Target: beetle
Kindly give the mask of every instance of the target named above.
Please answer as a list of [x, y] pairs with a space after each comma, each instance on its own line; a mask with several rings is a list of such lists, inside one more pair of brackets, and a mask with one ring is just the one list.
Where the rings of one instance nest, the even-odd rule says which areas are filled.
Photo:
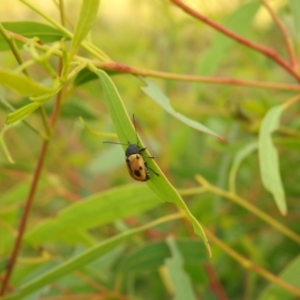
[[[136, 137], [137, 141], [135, 144], [131, 144], [128, 140], [127, 144], [114, 142], [102, 142], [104, 143], [108, 143], [124, 145], [128, 145], [128, 146], [125, 151], [125, 157], [126, 163], [128, 170], [129, 173], [132, 178], [138, 181], [146, 181], [150, 179], [150, 170], [157, 176], [159, 176], [159, 174], [149, 167], [148, 167], [147, 163], [144, 159], [142, 152], [146, 150], [146, 148], [142, 148], [139, 144], [138, 136], [137, 134], [134, 115], [133, 116], [133, 122], [136, 134]], [[148, 156], [148, 158], [154, 159], [156, 157], [152, 156]]]

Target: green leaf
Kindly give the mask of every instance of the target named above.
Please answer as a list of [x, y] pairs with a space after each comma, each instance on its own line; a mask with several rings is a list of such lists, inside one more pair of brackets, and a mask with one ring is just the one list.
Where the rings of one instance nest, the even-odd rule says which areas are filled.
[[29, 114], [33, 113], [36, 109], [42, 105], [42, 103], [38, 102], [33, 102], [9, 114], [6, 120], [6, 124], [8, 125], [22, 120], [28, 116]]
[[82, 253], [71, 259], [61, 264], [47, 272], [33, 279], [27, 283], [23, 285], [18, 287], [18, 293], [9, 297], [10, 300], [24, 299], [24, 296], [31, 294], [43, 287], [56, 281], [60, 278], [98, 259], [102, 256], [110, 251], [126, 240], [130, 237], [138, 233], [173, 219], [178, 218], [178, 215], [174, 215], [172, 216], [166, 217], [158, 219], [147, 224], [127, 231], [110, 238], [90, 248]]
[[166, 265], [168, 272], [169, 277], [173, 287], [174, 295], [174, 300], [183, 300], [181, 299], [190, 300], [195, 300], [196, 298], [193, 291], [193, 287], [190, 279], [187, 275], [184, 269], [184, 261], [181, 253], [176, 243], [173, 238], [168, 238], [167, 243], [170, 249], [172, 255], [171, 258], [166, 259]]
[[4, 135], [6, 131], [10, 126], [4, 126], [4, 127], [0, 133], [0, 146], [2, 149], [8, 161], [12, 164], [14, 164], [15, 163], [7, 147], [4, 139]]
[[98, 79], [98, 76], [93, 72], [87, 68], [84, 68], [78, 73], [74, 81], [74, 85], [77, 86], [81, 85], [87, 82]]
[[[125, 273], [130, 272], [149, 271], [156, 270], [165, 263], [165, 259], [171, 256], [170, 248], [168, 246], [165, 241], [156, 241], [148, 244], [138, 249], [124, 258], [124, 261], [121, 266], [121, 270]], [[202, 242], [193, 240], [178, 239], [180, 240], [176, 240], [176, 244], [179, 249], [185, 265], [190, 265], [194, 266], [200, 264], [208, 262], [208, 259], [205, 252], [205, 248], [201, 246]]]
[[22, 95], [29, 96], [39, 96], [51, 93], [53, 91], [52, 89], [45, 86], [41, 85], [27, 77], [23, 75], [13, 72], [12, 71], [0, 68], [0, 83], [17, 92]]
[[[208, 76], [213, 74], [227, 56], [223, 54], [227, 53], [232, 46], [238, 46], [236, 41], [230, 38], [219, 32], [216, 32], [215, 36], [212, 42], [212, 44], [207, 52], [201, 55], [201, 62], [199, 66], [198, 65], [199, 74]], [[241, 35], [244, 35], [249, 32], [249, 28], [250, 28], [257, 11], [260, 6], [260, 1], [252, 1], [242, 6], [239, 6], [238, 9], [227, 18], [223, 25], [228, 28]]]
[[[299, 289], [300, 289], [300, 282], [299, 278], [300, 270], [300, 256], [298, 255], [293, 261], [289, 263], [279, 275], [281, 279]], [[257, 299], [260, 300], [269, 300], [278, 299], [291, 300], [296, 299], [294, 295], [290, 292], [274, 283], [268, 285]]]
[[[111, 117], [115, 127], [116, 132], [119, 138], [121, 143], [126, 143], [131, 141], [135, 143], [137, 138], [135, 129], [127, 113], [121, 98], [114, 84], [107, 74], [104, 71], [95, 69], [94, 71], [99, 77], [103, 90], [106, 102], [110, 112]], [[211, 256], [210, 248], [205, 234], [200, 224], [192, 214], [179, 194], [171, 184], [159, 168], [153, 159], [147, 158], [147, 156], [151, 156], [149, 152], [145, 149], [145, 160], [150, 168], [160, 175], [158, 176], [152, 175], [151, 179], [146, 182], [152, 191], [163, 201], [173, 203], [182, 209], [192, 224], [196, 233], [202, 238]], [[138, 143], [143, 148], [145, 147], [138, 136]], [[124, 151], [128, 146], [122, 145]]]
[[243, 160], [247, 157], [254, 151], [258, 148], [258, 146], [257, 142], [254, 142], [247, 145], [238, 152], [234, 159], [234, 161], [232, 167], [230, 171], [229, 180], [229, 190], [234, 193], [236, 193], [235, 182], [237, 174], [239, 167]]
[[286, 214], [287, 209], [286, 205], [285, 196], [280, 174], [278, 153], [272, 141], [272, 133], [279, 128], [279, 124], [280, 118], [282, 111], [282, 106], [276, 106], [268, 111], [262, 122], [259, 134], [258, 149], [260, 169], [261, 176], [264, 187], [272, 194], [279, 209], [282, 214]]
[[[76, 118], [81, 117], [85, 119], [92, 120], [94, 120], [98, 118], [96, 114], [93, 112], [92, 107], [89, 106], [89, 103], [81, 101], [80, 100], [82, 99], [72, 99], [72, 101], [67, 102], [63, 107], [60, 114], [60, 117], [65, 118]], [[48, 111], [46, 108], [46, 112]], [[49, 110], [49, 112], [51, 111], [53, 110]]]
[[94, 23], [97, 13], [100, 1], [101, 0], [82, 0], [81, 9], [80, 8], [79, 18], [76, 24], [75, 30], [70, 51], [70, 57], [71, 57], [77, 52], [78, 48], [83, 40], [89, 32], [93, 23]]
[[[38, 37], [42, 44], [53, 42], [59, 40], [64, 37], [65, 37], [62, 32], [48, 25], [36, 22], [3, 22], [2, 24], [5, 29], [23, 36], [29, 38]], [[4, 51], [11, 50], [7, 43], [0, 34], [0, 51]], [[20, 48], [24, 45], [16, 40], [16, 45]]]
[[109, 190], [101, 193], [95, 194], [60, 211], [56, 217], [42, 222], [36, 226], [28, 230], [25, 236], [25, 239], [32, 244], [36, 245], [48, 241], [66, 241], [65, 236], [73, 231], [89, 229], [101, 225], [116, 221], [146, 211], [155, 207], [161, 203], [154, 193], [146, 186], [129, 185]]
[[[98, 79], [98, 76], [88, 68], [84, 68], [78, 73], [74, 81], [74, 85], [77, 86], [84, 84], [90, 81], [92, 81]], [[106, 73], [111, 76], [113, 75], [122, 74], [122, 72], [118, 71], [110, 70], [106, 70]]]
[[150, 81], [144, 78], [140, 78], [148, 85], [145, 87], [140, 88], [151, 98], [159, 105], [170, 114], [175, 117], [182, 122], [191, 127], [195, 129], [211, 135], [216, 137], [221, 140], [223, 140], [223, 138], [209, 129], [205, 126], [198, 122], [190, 119], [174, 110], [170, 103], [170, 101], [161, 90], [159, 87]]

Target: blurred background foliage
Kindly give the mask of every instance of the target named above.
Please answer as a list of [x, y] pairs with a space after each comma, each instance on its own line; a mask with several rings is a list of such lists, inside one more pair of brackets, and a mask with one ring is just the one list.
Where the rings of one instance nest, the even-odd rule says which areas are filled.
[[[223, 137], [225, 142], [190, 128], [169, 115], [140, 89], [141, 82], [129, 74], [118, 74], [111, 76], [123, 100], [129, 115], [135, 114], [137, 131], [160, 167], [182, 196], [195, 217], [229, 247], [263, 268], [279, 275], [299, 253], [299, 245], [246, 210], [214, 193], [188, 193], [190, 189], [198, 186], [194, 176], [199, 173], [212, 184], [227, 191], [229, 172], [235, 158], [244, 147], [257, 140], [261, 121], [269, 109], [290, 99], [296, 92], [245, 86], [188, 82], [151, 78], [169, 98], [176, 111], [203, 124]], [[166, 275], [167, 257], [175, 257], [168, 236], [175, 236], [185, 259], [182, 278], [186, 275], [194, 293], [194, 299], [269, 299], [262, 294], [268, 286], [268, 281], [241, 265], [212, 243], [212, 258], [208, 259], [203, 244], [191, 236], [191, 228], [182, 221], [175, 221], [141, 232], [91, 263], [37, 291], [30, 299], [65, 299], [53, 297], [66, 295], [88, 299], [173, 299], [174, 281]], [[183, 74], [255, 80], [266, 82], [297, 83], [290, 75], [267, 58], [227, 38], [165, 1], [116, 1], [101, 1], [97, 17], [88, 38], [114, 61], [141, 68]], [[27, 227], [29, 229], [48, 219], [55, 219], [60, 211], [100, 192], [124, 185], [132, 185], [124, 160], [124, 152], [120, 146], [102, 144], [109, 139], [93, 135], [80, 121], [80, 116], [93, 130], [114, 134], [114, 128], [104, 101], [100, 83], [94, 80], [75, 87], [61, 111], [47, 155]], [[239, 168], [236, 180], [237, 194], [295, 232], [300, 232], [299, 184], [299, 104], [283, 112], [280, 129], [273, 137], [280, 156], [280, 168], [287, 199], [288, 214], [283, 217], [279, 212], [270, 193], [266, 191], [261, 182], [257, 152], [249, 154]], [[0, 155], [0, 186], [2, 202], [0, 216], [2, 270], [4, 274], [6, 260], [9, 256], [41, 148], [42, 140], [21, 122], [5, 133], [5, 142], [16, 164], [10, 164], [4, 155]], [[71, 240], [52, 240], [34, 246], [24, 241], [11, 284], [15, 289], [88, 248], [131, 227], [139, 226], [175, 211], [169, 204], [157, 204], [148, 211], [88, 229], [86, 233], [91, 237], [88, 244]], [[187, 1], [198, 11], [249, 39], [271, 47], [286, 57], [287, 53], [279, 31], [260, 1]], [[45, 23], [43, 19], [20, 2], [3, 1], [0, 13], [1, 21], [33, 21]], [[297, 54], [299, 38], [291, 3], [287, 1], [268, 1], [292, 35]], [[79, 14], [80, 1], [65, 1], [65, 11], [68, 27], [72, 29]], [[1, 86], [0, 95], [19, 109], [30, 101]], [[31, 1], [52, 18], [59, 20], [59, 11], [54, 1]], [[32, 78], [42, 83], [49, 83], [50, 77], [41, 66], [33, 65], [28, 69]], [[11, 51], [1, 52], [0, 62], [2, 68], [15, 69], [17, 65]], [[43, 132], [39, 114], [33, 113], [25, 120]], [[281, 298], [282, 290], [278, 289], [272, 299], [295, 299], [288, 293]], [[0, 120], [3, 125], [8, 113], [7, 108], [1, 103]], [[48, 101], [44, 106], [48, 116], [53, 110], [56, 102]], [[49, 58], [52, 68], [58, 69], [58, 57]], [[78, 54], [84, 57], [91, 57], [81, 48]], [[29, 59], [29, 52], [21, 51], [24, 60]], [[131, 189], [138, 188], [145, 183], [136, 183]]]

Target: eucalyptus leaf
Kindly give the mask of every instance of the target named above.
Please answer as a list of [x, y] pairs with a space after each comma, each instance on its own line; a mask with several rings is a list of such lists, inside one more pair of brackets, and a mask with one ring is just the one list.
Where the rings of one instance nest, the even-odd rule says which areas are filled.
[[[66, 261], [46, 272], [38, 276], [25, 284], [18, 287], [16, 294], [9, 296], [9, 300], [15, 300], [24, 299], [25, 296], [32, 294], [38, 290], [54, 282], [73, 271], [81, 268], [98, 259], [102, 256], [111, 251], [130, 237], [150, 228], [171, 220], [176, 218], [171, 216], [158, 219], [147, 224], [127, 231], [119, 234], [107, 239], [88, 249], [84, 251], [78, 255]], [[176, 217], [178, 218], [178, 214]]]
[[22, 120], [32, 113], [38, 108], [41, 106], [41, 103], [37, 102], [33, 102], [9, 114], [7, 118], [6, 123], [8, 125]]
[[172, 238], [167, 238], [167, 244], [169, 248], [171, 253], [171, 257], [167, 259], [165, 263], [168, 271], [168, 275], [172, 284], [174, 293], [174, 300], [183, 300], [181, 299], [190, 300], [196, 300], [193, 290], [193, 286], [192, 285], [191, 280], [187, 274], [184, 269], [184, 260], [175, 240]]
[[198, 122], [188, 118], [185, 116], [179, 113], [174, 110], [170, 103], [170, 101], [157, 85], [156, 85], [152, 82], [144, 78], [140, 79], [145, 82], [148, 86], [140, 88], [145, 92], [145, 93], [159, 105], [170, 114], [175, 117], [182, 122], [191, 127], [195, 129], [211, 135], [214, 136], [223, 141], [223, 138], [202, 124]]
[[[2, 22], [3, 27], [7, 30], [25, 37], [30, 38], [38, 37], [41, 43], [45, 43], [44, 44], [52, 42], [57, 41], [65, 37], [62, 32], [48, 25], [42, 23], [34, 22], [29, 22], [22, 21], [18, 22]], [[6, 51], [11, 49], [3, 37], [0, 34], [0, 51]], [[16, 41], [16, 46], [20, 48], [24, 45], [20, 42]]]
[[[171, 252], [169, 247], [165, 240], [162, 240], [149, 243], [140, 247], [131, 253], [126, 257], [121, 265], [120, 270], [125, 273], [130, 272], [140, 272], [156, 270], [160, 267], [164, 265], [166, 259], [171, 257]], [[176, 244], [180, 252], [184, 262], [184, 265], [189, 265], [194, 266], [198, 264], [199, 266], [204, 263], [207, 263], [209, 259], [207, 258], [204, 247], [200, 247], [202, 242], [200, 240], [176, 239]]]
[[0, 84], [2, 84], [9, 88], [14, 90], [20, 94], [26, 96], [41, 96], [47, 94], [53, 93], [53, 90], [51, 88], [41, 85], [40, 84], [25, 76], [12, 71], [1, 68], [0, 69]]
[[84, 39], [90, 30], [93, 23], [94, 23], [97, 13], [100, 1], [101, 0], [82, 0], [81, 5], [80, 13], [79, 14], [79, 18], [76, 24], [75, 30], [70, 51], [70, 56], [72, 57], [76, 52], [81, 43]]
[[262, 122], [259, 134], [258, 149], [260, 169], [261, 176], [264, 187], [272, 194], [279, 210], [282, 214], [286, 214], [287, 209], [284, 190], [280, 174], [278, 153], [273, 143], [272, 138], [272, 133], [279, 128], [279, 124], [280, 118], [283, 108], [281, 105], [274, 107], [268, 111]]
[[25, 235], [25, 239], [32, 244], [35, 245], [48, 241], [59, 241], [66, 242], [66, 235], [70, 234], [74, 231], [79, 230], [84, 230], [112, 222], [141, 213], [155, 207], [161, 203], [154, 193], [147, 187], [147, 186], [127, 185], [92, 195], [91, 196], [60, 211], [55, 218], [48, 219], [29, 229]]
[[[134, 143], [138, 142], [141, 148], [145, 148], [145, 146], [137, 135], [134, 127], [126, 111], [124, 104], [113, 82], [105, 72], [101, 70], [95, 69], [91, 66], [92, 70], [97, 74], [102, 85], [103, 91], [107, 105], [109, 109], [111, 117], [115, 127], [116, 132], [119, 138], [121, 143], [126, 143], [122, 146], [124, 150], [128, 147], [127, 142]], [[144, 158], [150, 168], [160, 175], [158, 176], [152, 174], [151, 179], [145, 182], [150, 188], [162, 201], [174, 203], [176, 205], [186, 214], [186, 216], [192, 224], [195, 232], [198, 235], [202, 238], [210, 256], [211, 254], [210, 247], [205, 234], [199, 222], [193, 215], [179, 194], [171, 184], [163, 173], [153, 159], [150, 159], [151, 155], [146, 149], [143, 153], [145, 153]]]

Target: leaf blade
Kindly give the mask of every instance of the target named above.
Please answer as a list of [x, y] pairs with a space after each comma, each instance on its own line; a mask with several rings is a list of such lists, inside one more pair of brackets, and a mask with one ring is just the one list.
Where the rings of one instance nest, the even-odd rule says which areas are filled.
[[47, 94], [49, 94], [54, 91], [51, 88], [41, 85], [25, 76], [12, 71], [1, 68], [0, 69], [0, 83], [8, 87], [9, 88], [14, 90], [20, 94], [26, 96], [41, 96]]
[[96, 17], [100, 1], [101, 0], [83, 0], [82, 3], [80, 11], [79, 18], [76, 24], [75, 30], [70, 51], [70, 57], [72, 57], [76, 52], [81, 43], [86, 36], [90, 30], [92, 25], [93, 24]]
[[[40, 41], [44, 44], [57, 41], [64, 37], [67, 38], [63, 33], [55, 28], [50, 26], [46, 24], [35, 22], [27, 22], [22, 21], [18, 22], [3, 22], [2, 24], [5, 29], [23, 36], [30, 38], [38, 37]], [[0, 36], [0, 51], [5, 51], [10, 50], [10, 47], [2, 36]], [[16, 40], [16, 44], [19, 49], [24, 45]]]
[[24, 299], [24, 296], [34, 293], [37, 290], [53, 282], [75, 270], [80, 268], [88, 264], [102, 256], [116, 247], [131, 236], [147, 229], [158, 225], [165, 222], [178, 218], [178, 214], [158, 219], [139, 227], [132, 229], [109, 238], [102, 242], [90, 248], [78, 255], [60, 264], [49, 271], [33, 279], [22, 286], [18, 290], [18, 294], [12, 295], [9, 299], [11, 300]]
[[174, 300], [179, 300], [183, 299], [188, 300], [196, 300], [193, 290], [192, 284], [190, 279], [186, 273], [184, 269], [184, 260], [177, 244], [173, 238], [168, 238], [166, 242], [169, 248], [171, 253], [171, 257], [167, 259], [165, 263], [167, 268], [169, 277], [171, 282], [173, 286], [174, 294]]
[[170, 101], [166, 96], [160, 89], [159, 87], [150, 81], [144, 78], [140, 79], [148, 85], [145, 87], [141, 87], [141, 88], [144, 92], [146, 94], [165, 110], [170, 114], [176, 118], [183, 123], [199, 131], [209, 134], [218, 138], [218, 139], [223, 141], [224, 139], [220, 136], [202, 124], [198, 122], [188, 118], [185, 116], [179, 113], [174, 110], [170, 103]]
[[86, 230], [98, 226], [116, 221], [133, 215], [138, 214], [153, 208], [160, 204], [161, 202], [151, 191], [147, 186], [128, 185], [116, 188], [89, 196], [89, 197], [62, 210], [58, 214], [56, 218], [52, 218], [43, 222], [32, 228], [26, 233], [25, 238], [30, 243], [35, 245], [48, 241], [64, 241], [67, 234], [75, 230]]
[[[136, 141], [136, 131], [127, 113], [121, 98], [114, 84], [107, 74], [103, 70], [93, 70], [98, 76], [103, 88], [104, 95], [115, 127], [116, 132], [121, 142], [125, 143], [129, 141]], [[147, 156], [151, 156], [149, 152], [145, 149], [145, 160], [151, 169], [160, 175], [158, 176], [152, 176], [150, 180], [146, 181], [147, 184], [151, 189], [162, 201], [176, 204], [185, 214], [187, 218], [192, 223], [195, 233], [201, 237], [211, 257], [211, 250], [206, 236], [200, 224], [190, 211], [184, 201], [159, 168], [155, 161], [146, 157]], [[138, 138], [139, 143], [143, 148], [145, 147], [141, 140]], [[127, 146], [123, 145], [123, 149], [125, 150]]]
[[6, 124], [9, 125], [20, 121], [27, 117], [28, 115], [32, 113], [43, 104], [39, 102], [34, 102], [32, 103], [27, 104], [29, 105], [24, 106], [17, 110], [9, 114], [6, 120]]
[[282, 214], [286, 214], [287, 210], [285, 198], [285, 194], [280, 174], [279, 161], [278, 153], [272, 141], [272, 133], [278, 129], [279, 125], [280, 117], [283, 109], [281, 105], [274, 107], [268, 111], [262, 122], [261, 127], [259, 133], [258, 148], [260, 171], [263, 184], [268, 191], [272, 194], [275, 200], [277, 206], [279, 210]]

